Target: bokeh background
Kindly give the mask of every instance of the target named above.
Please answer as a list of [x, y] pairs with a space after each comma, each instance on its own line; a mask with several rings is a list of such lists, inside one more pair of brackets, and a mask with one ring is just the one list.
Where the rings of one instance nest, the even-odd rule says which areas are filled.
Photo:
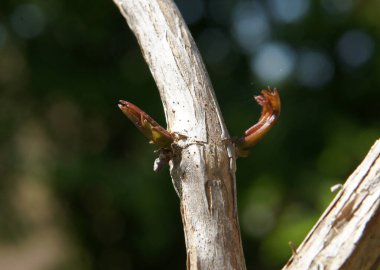
[[[122, 98], [137, 104], [164, 125], [165, 120], [157, 89], [132, 33], [112, 1], [16, 0], [1, 0], [0, 7], [0, 269], [19, 270], [58, 270], [185, 269], [185, 246], [178, 203], [167, 168], [158, 173], [153, 172], [154, 149], [117, 108], [117, 101]], [[231, 135], [239, 135], [257, 120], [260, 112], [252, 97], [268, 85], [279, 87], [284, 108], [278, 124], [268, 136], [254, 148], [250, 157], [237, 160], [238, 202], [244, 248], [248, 269], [278, 270], [292, 254], [287, 241], [299, 244], [335, 195], [329, 189], [332, 185], [343, 182], [361, 161], [379, 135], [380, 87], [380, 2], [376, 0], [257, 0], [253, 1], [211, 0], [177, 0], [178, 5], [186, 20], [207, 66], [225, 120]]]

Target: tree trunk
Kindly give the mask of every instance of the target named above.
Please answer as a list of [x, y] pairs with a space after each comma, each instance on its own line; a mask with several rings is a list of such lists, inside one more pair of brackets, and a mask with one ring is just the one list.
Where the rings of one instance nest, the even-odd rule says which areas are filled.
[[168, 130], [177, 137], [172, 147], [174, 155], [170, 164], [170, 170], [174, 186], [180, 199], [180, 206], [184, 228], [186, 243], [188, 269], [246, 269], [240, 235], [236, 201], [235, 168], [235, 150], [223, 121], [210, 80], [193, 39], [184, 21], [177, 8], [171, 0], [114, 0], [136, 37], [158, 87], [163, 104], [168, 125]]
[[376, 270], [380, 263], [380, 140], [378, 140], [372, 148], [362, 163], [348, 179], [333, 201], [327, 209], [293, 256], [282, 270], [314, 269], [317, 270], [333, 270], [337, 269], [344, 270]]

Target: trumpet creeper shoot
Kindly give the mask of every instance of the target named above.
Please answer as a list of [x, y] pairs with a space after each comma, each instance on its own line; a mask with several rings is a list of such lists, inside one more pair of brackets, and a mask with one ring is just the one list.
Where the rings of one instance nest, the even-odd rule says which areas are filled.
[[[254, 97], [256, 101], [262, 108], [261, 115], [257, 123], [245, 131], [245, 133], [241, 137], [234, 141], [236, 148], [237, 156], [245, 157], [249, 155], [248, 148], [252, 147], [263, 138], [263, 137], [277, 121], [280, 114], [281, 108], [280, 96], [276, 88], [272, 89], [270, 87], [261, 91], [260, 95]], [[127, 118], [129, 118], [132, 122], [148, 139], [150, 143], [158, 145], [161, 149], [157, 151], [160, 153], [159, 160], [155, 162], [155, 171], [159, 169], [171, 159], [171, 145], [174, 141], [174, 135], [169, 132], [155, 121], [155, 120], [137, 106], [129, 102], [122, 100], [120, 100], [118, 105]]]

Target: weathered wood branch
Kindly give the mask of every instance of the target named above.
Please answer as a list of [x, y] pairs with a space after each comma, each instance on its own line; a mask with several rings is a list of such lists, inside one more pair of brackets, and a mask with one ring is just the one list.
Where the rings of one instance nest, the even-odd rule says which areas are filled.
[[362, 163], [348, 179], [333, 201], [323, 214], [317, 223], [297, 250], [296, 254], [291, 258], [283, 270], [309, 269], [322, 270], [334, 269], [347, 270], [376, 270], [380, 263], [380, 139], [374, 145]]
[[[156, 82], [163, 103], [169, 131], [177, 136], [172, 148], [174, 156], [171, 162], [171, 176], [180, 200], [188, 258], [187, 263], [188, 269], [245, 269], [245, 265], [240, 236], [237, 214], [235, 176], [235, 150], [224, 124], [210, 81], [196, 46], [179, 12], [171, 0], [114, 0], [137, 38], [144, 56]], [[372, 270], [380, 259], [380, 142], [378, 141], [363, 162], [347, 181], [339, 193], [293, 256], [282, 270], [301, 269], [355, 269]]]
[[179, 196], [185, 236], [187, 253], [187, 269], [246, 269], [241, 242], [236, 203], [235, 168], [235, 150], [223, 121], [211, 83], [197, 48], [189, 31], [177, 8], [171, 0], [114, 0], [138, 40], [144, 57], [149, 67], [158, 87], [164, 108], [169, 131], [177, 136], [172, 148], [174, 156], [170, 165], [171, 174], [174, 186]]

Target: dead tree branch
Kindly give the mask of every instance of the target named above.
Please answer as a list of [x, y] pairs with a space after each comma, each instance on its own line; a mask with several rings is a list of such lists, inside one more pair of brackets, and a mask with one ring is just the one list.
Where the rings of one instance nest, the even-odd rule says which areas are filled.
[[362, 163], [348, 179], [333, 201], [323, 214], [320, 219], [297, 250], [296, 254], [291, 258], [283, 270], [309, 269], [322, 270], [332, 269], [349, 270], [357, 269], [364, 270], [375, 270], [380, 261], [380, 139], [373, 146], [368, 154]]

